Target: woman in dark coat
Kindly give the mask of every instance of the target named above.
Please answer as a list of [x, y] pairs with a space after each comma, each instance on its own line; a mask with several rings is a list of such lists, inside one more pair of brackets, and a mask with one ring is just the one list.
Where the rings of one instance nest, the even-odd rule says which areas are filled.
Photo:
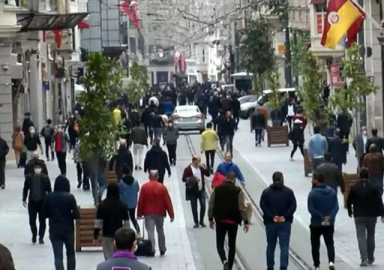
[[290, 131], [289, 136], [289, 140], [291, 140], [293, 145], [293, 148], [290, 157], [292, 161], [293, 159], [293, 157], [298, 147], [300, 150], [302, 155], [304, 156], [304, 148], [303, 150], [304, 144], [304, 130], [302, 127], [302, 121], [298, 119], [297, 118], [294, 122], [294, 125], [292, 130]]

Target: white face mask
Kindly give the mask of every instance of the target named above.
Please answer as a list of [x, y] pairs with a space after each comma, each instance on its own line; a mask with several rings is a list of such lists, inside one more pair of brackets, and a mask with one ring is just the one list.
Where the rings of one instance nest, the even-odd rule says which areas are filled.
[[36, 174], [41, 174], [42, 170], [41, 168], [35, 168], [34, 171]]
[[363, 133], [363, 135], [367, 135], [367, 131], [365, 130], [361, 133]]
[[35, 133], [35, 130], [31, 129], [33, 130], [30, 130], [30, 133], [33, 134]]

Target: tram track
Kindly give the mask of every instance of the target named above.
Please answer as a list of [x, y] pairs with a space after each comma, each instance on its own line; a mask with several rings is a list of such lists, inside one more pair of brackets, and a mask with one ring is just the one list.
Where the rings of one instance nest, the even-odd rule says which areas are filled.
[[[251, 203], [252, 207], [253, 217], [254, 215], [262, 227], [265, 227], [262, 216], [262, 211], [253, 199], [250, 194], [245, 187], [236, 183], [240, 187], [244, 193], [246, 200]], [[310, 270], [312, 269], [290, 246], [289, 251], [289, 256], [299, 270]], [[244, 257], [241, 253], [237, 247], [236, 252], [235, 265], [237, 270], [253, 270], [249, 265]], [[193, 154], [197, 154], [201, 151], [196, 151], [193, 145], [192, 141], [188, 132], [184, 133], [188, 147], [192, 155]], [[205, 183], [206, 187], [207, 199], [209, 200], [212, 190], [208, 182]], [[217, 151], [218, 156], [220, 157], [221, 161], [225, 160], [224, 154], [220, 151]], [[228, 251], [228, 245], [225, 241], [226, 248]]]

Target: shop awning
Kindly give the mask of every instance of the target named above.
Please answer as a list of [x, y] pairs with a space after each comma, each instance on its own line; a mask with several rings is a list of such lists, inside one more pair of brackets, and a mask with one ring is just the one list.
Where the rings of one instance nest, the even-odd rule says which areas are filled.
[[81, 22], [89, 13], [79, 13], [57, 14], [47, 14], [35, 13], [31, 13], [26, 15], [22, 18], [18, 20], [18, 24], [22, 26], [21, 28], [21, 32], [34, 31], [39, 31], [46, 30], [44, 31], [56, 30], [69, 29], [73, 28]]
[[89, 29], [90, 27], [90, 25], [88, 21], [83, 20], [78, 24], [78, 28], [81, 29]]

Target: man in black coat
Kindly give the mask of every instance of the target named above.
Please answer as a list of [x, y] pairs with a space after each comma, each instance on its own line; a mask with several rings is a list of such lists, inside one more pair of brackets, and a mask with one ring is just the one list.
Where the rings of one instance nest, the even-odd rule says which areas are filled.
[[332, 163], [336, 165], [339, 169], [340, 172], [342, 172], [342, 165], [347, 163], [347, 157], [345, 145], [343, 141], [340, 137], [340, 131], [336, 130], [334, 134], [334, 137], [329, 139], [328, 146], [328, 152], [331, 154], [332, 158]]
[[[337, 115], [337, 126], [340, 131], [340, 137], [343, 141], [349, 139], [350, 130], [353, 122], [352, 117], [348, 111], [347, 109], [342, 109], [342, 112]], [[345, 147], [347, 152], [348, 152], [349, 148], [349, 143], [345, 143], [344, 146]]]
[[161, 183], [165, 182], [164, 181], [164, 178], [165, 172], [167, 169], [169, 178], [171, 175], [171, 171], [167, 154], [160, 146], [160, 142], [159, 139], [154, 139], [152, 148], [147, 152], [144, 162], [144, 172], [148, 172], [152, 170], [157, 170], [159, 175], [159, 179], [157, 180]]
[[344, 189], [345, 189], [343, 176], [342, 172], [338, 166], [333, 163], [332, 162], [332, 156], [329, 152], [324, 155], [324, 163], [317, 167], [316, 171], [324, 176], [324, 184], [334, 189], [337, 194], [338, 187], [340, 187], [342, 193], [344, 194]]
[[34, 167], [36, 163], [39, 163], [42, 167], [42, 173], [48, 176], [49, 175], [46, 164], [45, 164], [44, 160], [40, 159], [39, 158], [39, 153], [36, 151], [32, 153], [31, 160], [29, 160], [24, 169], [24, 176], [26, 176], [33, 173]]
[[371, 132], [372, 134], [372, 136], [367, 139], [366, 146], [366, 153], [369, 153], [370, 147], [373, 144], [375, 144], [378, 149], [380, 153], [383, 153], [384, 149], [384, 142], [383, 138], [378, 136], [378, 130], [374, 128]]
[[43, 167], [44, 163], [38, 159], [34, 164], [31, 174], [28, 174], [25, 179], [23, 190], [23, 199], [22, 197], [23, 206], [27, 208], [27, 197], [28, 199], [28, 206], [29, 222], [32, 234], [32, 243], [36, 243], [37, 239], [37, 232], [36, 220], [38, 214], [39, 216], [39, 243], [44, 245], [44, 237], [46, 228], [45, 217], [43, 211], [43, 204], [47, 194], [51, 193], [52, 191], [50, 180], [48, 176], [42, 172]]
[[115, 166], [116, 173], [118, 180], [122, 179], [123, 174], [122, 173], [122, 169], [124, 165], [127, 165], [132, 172], [133, 170], [133, 158], [131, 153], [128, 147], [127, 146], [127, 142], [125, 139], [121, 139], [120, 142], [120, 146], [117, 152], [117, 154], [113, 155], [109, 163], [109, 170], [113, 170], [114, 164]]

